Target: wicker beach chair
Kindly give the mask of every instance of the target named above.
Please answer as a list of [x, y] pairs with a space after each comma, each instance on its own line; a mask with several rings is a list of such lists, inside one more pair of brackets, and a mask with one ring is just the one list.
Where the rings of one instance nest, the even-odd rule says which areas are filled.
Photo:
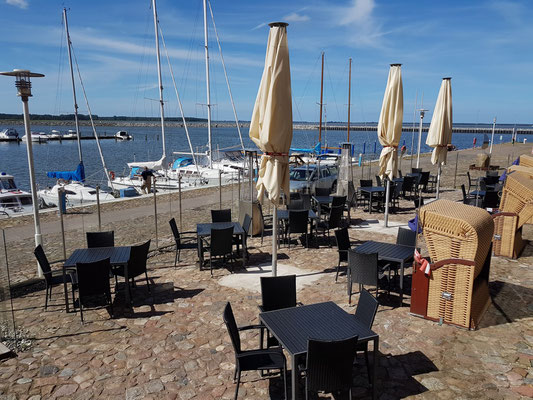
[[490, 304], [490, 298], [488, 284], [491, 254], [491, 241], [494, 229], [494, 224], [490, 214], [483, 209], [447, 200], [437, 200], [421, 208], [420, 219], [432, 265], [429, 276], [418, 268], [414, 268], [411, 307], [411, 313], [428, 319], [471, 329], [475, 329]]
[[520, 166], [529, 167], [533, 167], [533, 156], [525, 155], [521, 155], [520, 157], [519, 164]]
[[525, 243], [522, 239], [522, 226], [532, 220], [533, 216], [533, 175], [517, 171], [508, 174], [506, 180], [502, 195], [500, 206], [500, 212], [493, 215], [495, 227], [495, 232], [493, 241], [494, 251], [495, 255], [513, 258], [517, 258], [525, 245]]

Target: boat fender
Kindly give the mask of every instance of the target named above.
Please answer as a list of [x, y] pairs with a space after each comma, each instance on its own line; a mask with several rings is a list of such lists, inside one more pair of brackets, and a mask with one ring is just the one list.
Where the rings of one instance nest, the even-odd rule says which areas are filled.
[[112, 171], [109, 172], [109, 173], [111, 180], [114, 180], [115, 178], [115, 173]]

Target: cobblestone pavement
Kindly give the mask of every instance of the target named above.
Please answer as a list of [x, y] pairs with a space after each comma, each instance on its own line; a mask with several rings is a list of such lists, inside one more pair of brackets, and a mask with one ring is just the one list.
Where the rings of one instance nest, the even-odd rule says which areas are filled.
[[[62, 288], [56, 287], [47, 311], [44, 311], [44, 287], [37, 285], [20, 293], [13, 300], [16, 322], [31, 341], [31, 347], [14, 358], [0, 361], [0, 399], [57, 398], [79, 399], [104, 398], [149, 399], [153, 398], [202, 399], [233, 398], [235, 387], [232, 381], [234, 363], [233, 350], [221, 315], [226, 301], [231, 301], [238, 324], [257, 323], [260, 294], [243, 289], [237, 290], [219, 285], [217, 280], [230, 273], [228, 268], [217, 268], [213, 279], [208, 270], [198, 270], [195, 251], [183, 251], [181, 263], [175, 269], [173, 248], [167, 251], [153, 252], [148, 264], [152, 293], [141, 278], [133, 291], [134, 305], [130, 310], [124, 306], [124, 285], [120, 284], [113, 296], [115, 316], [111, 318], [108, 310], [100, 307], [83, 313], [87, 323], [81, 325], [79, 313], [65, 313]], [[533, 246], [529, 243], [518, 260], [492, 257], [490, 287], [493, 303], [485, 315], [478, 330], [469, 331], [420, 319], [409, 314], [409, 296], [404, 296], [404, 307], [398, 307], [399, 298], [394, 294], [380, 296], [381, 305], [373, 328], [380, 336], [380, 360], [377, 385], [380, 399], [393, 399], [418, 396], [429, 399], [464, 399], [471, 398], [509, 399], [533, 397]], [[317, 281], [298, 292], [298, 301], [308, 304], [324, 301], [333, 301], [350, 313], [354, 313], [358, 295], [348, 305], [345, 274], [335, 283], [336, 250], [321, 239], [308, 250], [296, 245], [279, 249], [279, 258], [282, 262], [320, 275]], [[257, 399], [282, 398], [282, 382], [277, 374], [264, 380], [256, 372], [245, 372], [239, 398]], [[106, 229], [115, 229], [119, 234], [119, 243], [138, 242], [153, 232], [153, 221], [147, 216], [123, 223], [104, 221]], [[271, 236], [266, 236], [262, 245], [260, 238], [250, 238], [250, 266], [270, 260]], [[371, 398], [364, 360], [360, 355], [355, 373], [353, 394], [355, 398]], [[369, 239], [394, 242], [394, 236], [352, 227], [350, 234], [354, 245]], [[195, 222], [208, 220], [208, 202], [187, 211], [184, 228], [190, 230]], [[165, 210], [160, 223], [160, 247], [171, 244], [167, 222], [169, 215], [176, 215], [176, 202], [173, 211]], [[391, 221], [405, 221], [413, 216], [412, 202], [403, 201], [401, 212], [391, 215]], [[352, 214], [352, 222], [382, 218], [380, 214], [367, 214], [359, 210]], [[85, 242], [83, 232], [74, 231], [68, 248], [73, 249]], [[258, 346], [258, 334], [251, 332], [243, 336], [245, 346], [252, 348]], [[47, 245], [57, 253], [62, 250], [59, 238], [51, 234]], [[23, 249], [24, 243], [13, 243], [14, 249], [10, 255], [11, 263], [17, 265], [17, 249]], [[533, 239], [533, 225], [525, 225], [523, 234], [526, 239]], [[446, 189], [441, 196], [457, 200], [459, 192]], [[238, 261], [235, 265], [237, 273], [243, 272]]]

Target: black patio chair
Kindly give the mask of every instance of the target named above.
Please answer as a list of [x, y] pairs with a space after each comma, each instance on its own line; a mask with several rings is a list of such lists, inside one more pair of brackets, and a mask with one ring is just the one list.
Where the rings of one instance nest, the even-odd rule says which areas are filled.
[[288, 246], [290, 249], [291, 235], [293, 233], [299, 233], [305, 235], [305, 247], [308, 248], [308, 220], [309, 210], [289, 210], [289, 218], [287, 226], [286, 235], [288, 242]]
[[316, 226], [317, 230], [321, 230], [325, 239], [327, 231], [327, 236], [328, 244], [331, 248], [330, 233], [331, 229], [339, 228], [341, 225], [342, 217], [344, 210], [344, 206], [337, 206], [330, 209], [326, 219], [322, 219], [318, 221]]
[[[251, 215], [245, 214], [242, 222], [241, 225], [244, 231], [244, 244], [245, 248], [242, 250], [246, 252], [245, 256], [248, 257], [247, 244], [247, 240], [251, 226], [252, 220], [250, 216]], [[239, 251], [239, 247], [242, 243], [242, 239], [239, 237], [233, 237], [233, 244], [235, 244], [237, 249], [237, 253]]]
[[487, 191], [483, 199], [483, 208], [490, 208], [495, 209], [499, 208], [500, 202], [500, 197], [499, 192], [493, 191]]
[[[369, 291], [365, 289], [361, 291], [355, 314], [355, 318], [364, 326], [369, 329], [372, 329], [374, 321], [379, 305], [379, 303], [375, 297], [371, 295]], [[366, 342], [357, 344], [356, 351], [363, 351], [367, 367], [368, 379], [371, 384], [372, 376], [370, 369], [370, 364], [368, 354], [368, 342]]]
[[335, 230], [335, 235], [338, 254], [338, 264], [336, 270], [336, 275], [335, 280], [337, 282], [340, 269], [341, 262], [347, 262], [348, 253], [347, 252], [351, 245], [348, 231], [347, 227]]
[[223, 318], [229, 334], [235, 353], [235, 362], [234, 383], [236, 379], [235, 399], [237, 399], [241, 375], [243, 371], [257, 370], [257, 371], [280, 370], [280, 373], [283, 377], [285, 398], [288, 399], [286, 379], [286, 360], [281, 347], [264, 349], [242, 350], [240, 336], [239, 332], [254, 329], [263, 329], [264, 325], [253, 325], [237, 327], [235, 319], [230, 303], [228, 302], [225, 307], [223, 314]]
[[401, 178], [403, 178], [403, 175], [401, 170], [399, 168], [398, 171], [398, 176]]
[[377, 175], [375, 176], [376, 180], [376, 185], [379, 186], [384, 186], [383, 183], [384, 183], [379, 175]]
[[463, 198], [462, 199], [463, 204], [482, 207], [482, 203], [483, 202], [475, 197], [468, 195], [464, 184], [461, 185], [462, 194]]
[[325, 188], [315, 187], [315, 196], [329, 196], [331, 193], [331, 188]]
[[406, 199], [407, 197], [407, 193], [409, 193], [409, 199], [412, 199], [415, 188], [416, 177], [412, 176], [404, 176], [403, 179], [402, 190], [403, 198]]
[[414, 248], [416, 244], [416, 232], [415, 232], [410, 229], [399, 227], [397, 233], [396, 244], [404, 245], [406, 246], [410, 246]]
[[472, 190], [472, 187], [476, 188], [477, 183], [475, 179], [472, 179], [472, 178], [469, 171], [467, 171], [468, 187], [467, 194], [469, 195]]
[[[383, 278], [390, 280], [390, 269], [388, 269], [388, 264], [384, 267], [380, 267], [378, 260], [378, 254], [376, 253], [362, 254], [352, 249], [348, 249], [348, 269], [349, 275], [347, 283], [348, 284], [349, 304], [351, 304], [351, 297], [353, 292], [352, 288], [354, 283], [359, 284], [359, 293], [364, 289], [364, 285], [367, 285], [376, 287], [376, 297], [377, 299], [380, 282]], [[388, 278], [384, 271], [388, 270], [389, 274]], [[390, 294], [390, 284], [388, 290], [388, 294]]]
[[211, 211], [212, 221], [213, 223], [222, 222], [231, 222], [231, 209], [212, 209]]
[[412, 167], [411, 170], [412, 173], [415, 174], [420, 174], [422, 172], [422, 168], [416, 168]]
[[113, 316], [113, 305], [111, 299], [111, 295], [109, 279], [111, 269], [110, 258], [88, 263], [77, 263], [76, 268], [78, 280], [78, 296], [81, 321], [84, 322], [83, 313], [83, 307], [93, 303], [88, 303], [88, 300], [98, 296], [104, 297], [111, 310], [111, 316]]
[[[34, 250], [34, 254], [42, 270], [45, 281], [45, 309], [46, 311], [49, 298], [51, 299], [53, 286], [58, 285], [63, 283], [63, 270], [52, 270], [43, 248], [42, 245], [38, 245]], [[77, 278], [76, 271], [72, 269], [66, 269], [66, 280], [71, 283], [72, 296], [74, 304], [74, 290], [77, 285]]]
[[89, 248], [110, 247], [114, 247], [114, 231], [105, 231], [103, 232], [86, 232], [87, 246]]
[[[147, 286], [149, 292], [151, 292], [147, 273], [147, 261], [151, 240], [149, 240], [145, 243], [137, 246], [132, 246], [130, 250], [130, 256], [127, 267], [128, 269], [128, 278], [131, 282], [132, 286], [135, 286], [135, 280], [134, 278], [143, 274], [145, 275], [146, 282]], [[125, 277], [124, 266], [114, 267], [113, 271], [117, 284], [117, 276]], [[126, 285], [129, 285], [129, 282], [126, 282]], [[127, 287], [126, 290], [130, 290]]]
[[403, 182], [401, 181], [396, 181], [398, 182], [391, 183], [390, 202], [391, 206], [395, 212], [400, 209], [399, 208], [399, 200], [403, 190]]
[[430, 172], [429, 171], [425, 171], [420, 173], [420, 177], [418, 183], [418, 190], [423, 192], [427, 192], [427, 188], [429, 181]]
[[302, 209], [309, 210], [311, 209], [311, 195], [307, 193], [305, 194], [301, 194], [302, 205]]
[[344, 206], [344, 211], [346, 211], [348, 216], [348, 226], [350, 226], [351, 222], [351, 208], [356, 207], [357, 207], [357, 194], [352, 181], [348, 181], [348, 189]]
[[[357, 194], [357, 203], [358, 207], [362, 202], [363, 203], [362, 205], [364, 208], [365, 204], [369, 204], [370, 194], [364, 192], [358, 191]], [[360, 187], [372, 187], [373, 183], [372, 180], [365, 180], [361, 179], [360, 182]]]
[[336, 341], [326, 341], [311, 339], [308, 340], [307, 359], [306, 367], [304, 371], [306, 386], [306, 400], [309, 396], [309, 393], [315, 393], [319, 392], [334, 393], [337, 399], [336, 393], [349, 393], [348, 399], [352, 399], [352, 394], [353, 364], [356, 352], [358, 336], [353, 337]]
[[[233, 226], [229, 226], [231, 227], [219, 229], [211, 228], [210, 242], [206, 243], [206, 248], [209, 252], [209, 256], [210, 270], [212, 276], [213, 274], [213, 270], [212, 266], [213, 258], [219, 257], [223, 257], [223, 262], [226, 263], [226, 257], [233, 258], [232, 247], [233, 249]], [[231, 271], [233, 273], [233, 263]]]
[[[271, 311], [298, 306], [297, 304], [296, 275], [285, 275], [287, 276], [265, 277], [260, 277], [262, 304], [258, 307], [261, 312]], [[266, 347], [273, 347], [279, 345], [278, 341], [267, 333]], [[264, 338], [264, 329], [260, 331], [260, 347], [263, 348]]]
[[180, 260], [180, 254], [182, 249], [197, 249], [198, 247], [197, 242], [191, 242], [191, 240], [196, 240], [196, 236], [183, 237], [182, 235], [196, 235], [196, 232], [191, 231], [181, 232], [181, 234], [176, 224], [175, 217], [168, 221], [172, 231], [176, 246], [175, 261], [174, 268]]

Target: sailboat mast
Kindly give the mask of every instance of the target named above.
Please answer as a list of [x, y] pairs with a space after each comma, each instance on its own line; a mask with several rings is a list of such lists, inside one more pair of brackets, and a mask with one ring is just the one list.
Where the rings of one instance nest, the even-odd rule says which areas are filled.
[[71, 50], [71, 43], [69, 34], [67, 17], [66, 8], [63, 8], [63, 16], [65, 24], [65, 28], [67, 44], [70, 70], [71, 76], [72, 91], [73, 93], [74, 108], [75, 126], [76, 130], [79, 159], [80, 163], [83, 161], [82, 156], [81, 142], [81, 138], [79, 126], [78, 113], [78, 108], [76, 94], [75, 83], [73, 69]]
[[322, 52], [322, 58], [321, 77], [321, 85], [320, 104], [320, 108], [319, 127], [319, 141], [321, 144], [322, 136], [322, 117], [323, 97], [323, 86], [324, 66], [324, 52]]
[[211, 121], [211, 114], [210, 91], [209, 66], [208, 36], [207, 15], [207, 7], [206, 0], [203, 0], [204, 24], [204, 37], [205, 57], [206, 79], [207, 107], [208, 129], [208, 151], [209, 167], [212, 168], [212, 144]]
[[[162, 157], [164, 161], [166, 157], [165, 135], [164, 112], [163, 90], [162, 81], [161, 71], [160, 52], [159, 41], [158, 22], [156, 6], [156, 0], [152, 0], [152, 4], [154, 20], [155, 36], [156, 50], [158, 73], [158, 82], [159, 86], [160, 106], [161, 126], [162, 144], [163, 150]], [[167, 168], [166, 162], [164, 162], [162, 167], [166, 170]]]
[[349, 78], [348, 97], [348, 113], [347, 132], [347, 142], [351, 141], [350, 140], [350, 121], [351, 101], [351, 72], [352, 62], [352, 58], [349, 58]]

